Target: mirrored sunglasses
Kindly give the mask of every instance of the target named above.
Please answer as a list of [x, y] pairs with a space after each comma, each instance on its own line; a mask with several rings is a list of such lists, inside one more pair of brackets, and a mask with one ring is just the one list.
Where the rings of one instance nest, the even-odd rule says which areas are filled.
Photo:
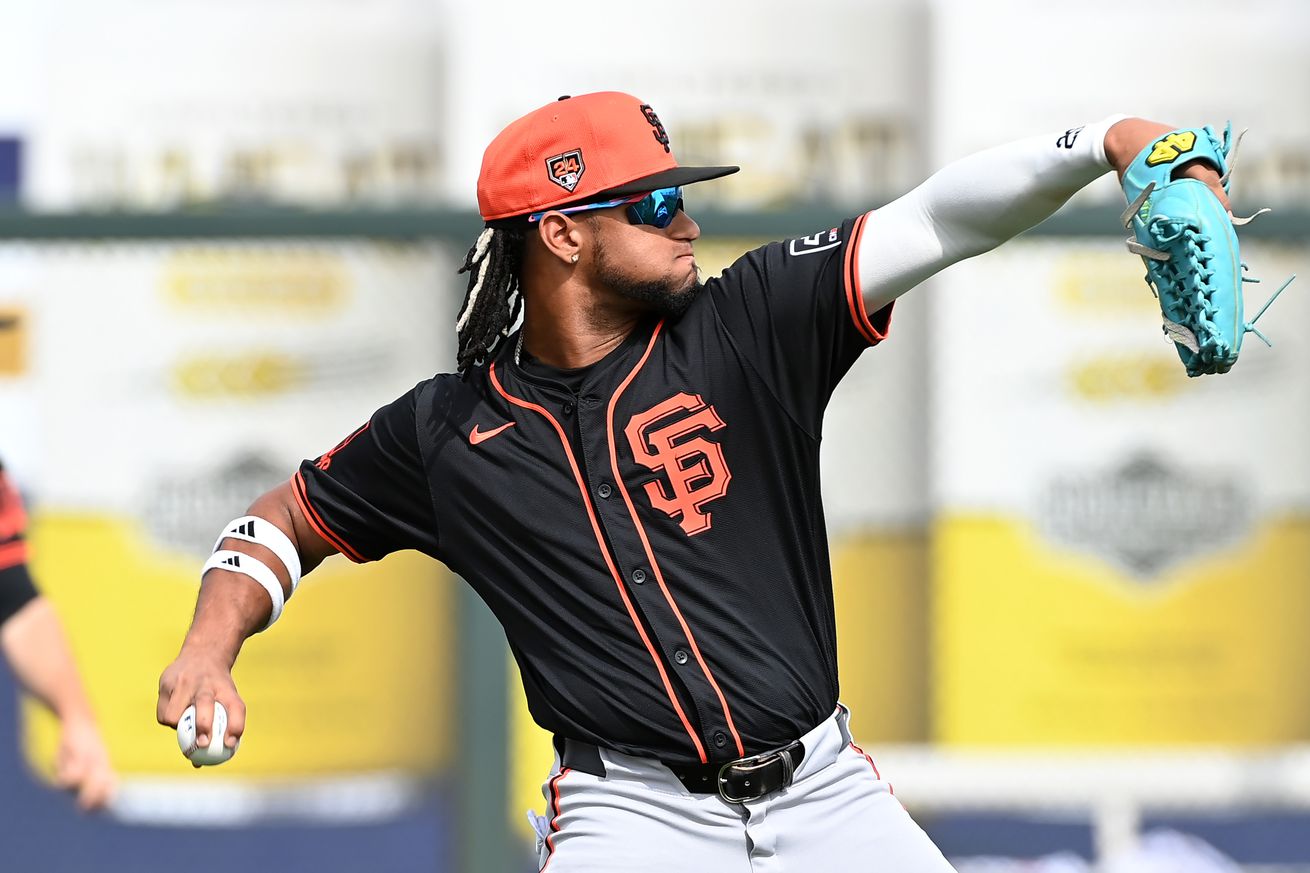
[[635, 225], [648, 225], [660, 229], [666, 228], [671, 224], [679, 210], [683, 209], [682, 188], [672, 187], [657, 190], [645, 195], [637, 195], [558, 209], [546, 210], [530, 214], [527, 219], [531, 223], [536, 222], [549, 212], [557, 212], [567, 214], [613, 207], [628, 204], [626, 213], [630, 222]]
[[667, 228], [672, 222], [679, 211], [683, 209], [683, 196], [681, 187], [670, 187], [656, 190], [630, 205], [626, 211], [630, 222], [635, 225], [649, 225], [659, 229]]

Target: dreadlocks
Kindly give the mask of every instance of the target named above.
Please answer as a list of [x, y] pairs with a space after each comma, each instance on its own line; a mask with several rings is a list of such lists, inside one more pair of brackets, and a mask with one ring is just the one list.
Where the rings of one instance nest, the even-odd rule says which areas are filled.
[[459, 373], [463, 375], [470, 365], [480, 362], [492, 353], [517, 319], [521, 309], [520, 274], [525, 237], [523, 229], [512, 227], [487, 227], [482, 231], [458, 273], [470, 273], [468, 290], [456, 325], [458, 340], [457, 367]]

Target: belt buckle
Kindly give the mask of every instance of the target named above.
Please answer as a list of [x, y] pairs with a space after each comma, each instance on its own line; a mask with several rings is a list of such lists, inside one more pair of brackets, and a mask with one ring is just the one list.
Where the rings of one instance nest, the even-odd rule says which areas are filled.
[[731, 794], [725, 773], [731, 769], [745, 776], [761, 771], [777, 760], [781, 760], [783, 767], [783, 778], [780, 787], [785, 787], [790, 784], [794, 769], [790, 754], [785, 748], [727, 762], [720, 768], [717, 783], [718, 794], [725, 801], [731, 803], [742, 803], [748, 800], [753, 800], [763, 796], [765, 792], [738, 797]]

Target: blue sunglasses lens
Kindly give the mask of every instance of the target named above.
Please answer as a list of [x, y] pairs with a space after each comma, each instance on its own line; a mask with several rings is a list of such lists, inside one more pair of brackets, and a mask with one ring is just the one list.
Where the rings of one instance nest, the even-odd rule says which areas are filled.
[[672, 223], [678, 211], [683, 208], [682, 191], [680, 187], [657, 189], [641, 200], [629, 206], [627, 212], [630, 221], [637, 225], [648, 225], [660, 229], [666, 228]]

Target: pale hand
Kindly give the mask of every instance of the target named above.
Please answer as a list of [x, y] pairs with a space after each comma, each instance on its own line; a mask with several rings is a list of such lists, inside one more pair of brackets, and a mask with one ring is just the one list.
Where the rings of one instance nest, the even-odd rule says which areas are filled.
[[104, 809], [112, 799], [116, 789], [117, 780], [106, 748], [94, 721], [85, 717], [71, 717], [63, 720], [56, 762], [56, 782], [60, 787], [76, 793], [78, 806], [85, 811]]

